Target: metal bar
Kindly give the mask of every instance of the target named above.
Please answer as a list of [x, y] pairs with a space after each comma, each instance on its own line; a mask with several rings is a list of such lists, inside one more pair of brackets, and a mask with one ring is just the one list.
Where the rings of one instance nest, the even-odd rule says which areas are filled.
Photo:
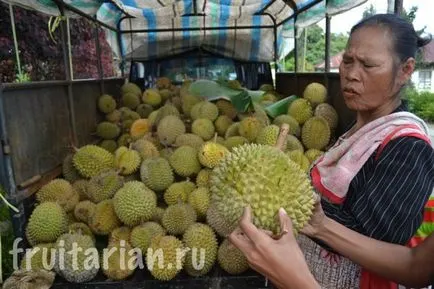
[[400, 16], [402, 14], [403, 8], [403, 0], [395, 0], [394, 7], [394, 13]]
[[124, 14], [130, 17], [134, 17], [133, 18], [135, 17], [133, 16], [127, 12], [119, 5], [118, 4], [116, 1], [110, 0], [104, 0], [110, 2], [112, 4], [119, 10]]
[[194, 14], [197, 15], [197, 0], [194, 0], [192, 1]]
[[298, 10], [298, 8], [295, 1], [293, 0], [284, 0], [284, 2], [289, 4], [294, 11], [295, 12], [299, 11]]
[[271, 0], [270, 2], [265, 5], [262, 9], [255, 13], [257, 15], [263, 15], [266, 10], [273, 4], [277, 1], [275, 0]]
[[[72, 84], [72, 77], [70, 72], [72, 71], [72, 60], [70, 52], [69, 54], [70, 48], [70, 42], [67, 37], [67, 31], [69, 28], [66, 22], [62, 21], [60, 26], [61, 32], [62, 46], [64, 62], [66, 74], [66, 80], [69, 81], [67, 88], [68, 102], [69, 111], [71, 127], [72, 137], [71, 135], [72, 141], [71, 139], [73, 145], [76, 146], [78, 145], [77, 131], [76, 126], [75, 113], [73, 97]], [[65, 16], [65, 8], [63, 2], [56, 3], [62, 16]]]
[[14, 43], [15, 54], [17, 63], [18, 71], [19, 75], [22, 75], [21, 65], [20, 61], [19, 50], [16, 32], [15, 22], [14, 15], [13, 6], [10, 2], [9, 4], [9, 8], [11, 25]]
[[106, 28], [113, 31], [117, 31], [117, 29], [110, 26], [101, 21], [96, 19], [91, 16], [72, 6], [68, 4], [63, 2], [63, 0], [52, 0], [58, 5], [63, 5], [63, 7], [70, 11], [83, 17], [87, 19], [97, 23]]
[[325, 72], [330, 72], [330, 45], [331, 27], [330, 28], [331, 17], [328, 15], [326, 15], [326, 25], [325, 44]]
[[273, 30], [274, 40], [273, 44], [274, 52], [274, 60], [276, 68], [276, 72], [277, 70], [277, 53], [278, 49], [277, 44], [277, 30], [276, 21], [274, 17], [271, 14], [267, 13], [263, 13], [263, 15], [268, 15], [272, 21], [273, 23]]
[[[99, 31], [98, 26], [95, 26], [94, 32], [95, 30], [95, 36], [97, 59], [98, 71], [99, 79], [101, 80], [103, 80], [104, 76], [103, 71], [101, 56], [101, 48], [99, 40]], [[100, 83], [100, 88], [101, 96], [104, 92], [104, 82], [102, 81]]]
[[277, 26], [278, 27], [284, 24], [288, 21], [295, 17], [295, 16], [300, 14], [309, 9], [317, 4], [318, 4], [324, 0], [317, 0], [315, 1], [314, 1], [300, 9], [299, 9], [290, 16], [280, 22]]
[[124, 49], [122, 41], [122, 36], [120, 32], [121, 30], [121, 22], [125, 19], [130, 17], [127, 16], [123, 16], [125, 17], [121, 17], [117, 23], [117, 38], [120, 52], [121, 62], [120, 64], [121, 74], [123, 78], [125, 75], [124, 69], [125, 67], [125, 59], [124, 55], [125, 55]]
[[[76, 84], [93, 82], [98, 83], [102, 81], [103, 80], [95, 79], [79, 79], [77, 80], [73, 80], [69, 81], [65, 80], [53, 81], [39, 81], [20, 83], [4, 83], [3, 86], [4, 91], [9, 91], [25, 89], [40, 88], [50, 87], [65, 86], [65, 87], [71, 84]], [[105, 82], [112, 81], [116, 81], [124, 78], [120, 77], [112, 77], [110, 78], [105, 78], [104, 80]]]
[[275, 25], [263, 25], [261, 26], [239, 26], [217, 27], [207, 27], [201, 28], [197, 27], [187, 28], [178, 28], [172, 29], [174, 28], [160, 29], [146, 29], [132, 30], [128, 30], [120, 31], [121, 34], [132, 33], [141, 33], [162, 32], [166, 32], [187, 31], [193, 31], [214, 30], [225, 30], [246, 29], [273, 29]]
[[298, 44], [297, 37], [298, 29], [295, 25], [294, 28], [294, 66], [296, 74], [298, 71], [298, 50], [297, 46]]

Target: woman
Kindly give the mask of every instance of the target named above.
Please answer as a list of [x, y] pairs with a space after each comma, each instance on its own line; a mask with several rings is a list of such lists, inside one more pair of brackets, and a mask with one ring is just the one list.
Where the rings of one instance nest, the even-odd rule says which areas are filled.
[[[406, 286], [419, 288], [425, 286], [434, 285], [434, 234], [430, 235], [422, 244], [412, 249], [402, 246], [375, 240], [355, 232], [324, 215], [318, 202], [314, 216], [308, 225], [301, 232], [312, 237], [319, 238], [341, 254], [349, 258], [364, 267], [382, 276]], [[305, 259], [292, 232], [292, 222], [282, 208], [279, 213], [281, 229], [285, 234], [276, 240], [266, 232], [257, 229], [251, 222], [251, 210], [247, 207], [240, 222], [240, 227], [229, 236], [230, 241], [245, 254], [252, 268], [266, 276], [281, 289], [291, 289], [295, 288], [314, 289], [321, 288], [309, 270]]]
[[[423, 209], [434, 186], [434, 152], [430, 143], [425, 123], [414, 115], [408, 112], [400, 97], [400, 92], [411, 77], [415, 66], [415, 55], [418, 48], [427, 43], [418, 37], [411, 24], [393, 14], [381, 14], [365, 19], [352, 28], [349, 41], [340, 66], [340, 76], [342, 92], [346, 106], [357, 113], [356, 123], [312, 166], [310, 174], [314, 188], [322, 197], [321, 203], [326, 215], [347, 228], [374, 239], [402, 245], [407, 244], [422, 222]], [[330, 248], [301, 235], [298, 241], [306, 259], [309, 269], [322, 288], [397, 288], [386, 280], [371, 273], [350, 260], [334, 253]]]

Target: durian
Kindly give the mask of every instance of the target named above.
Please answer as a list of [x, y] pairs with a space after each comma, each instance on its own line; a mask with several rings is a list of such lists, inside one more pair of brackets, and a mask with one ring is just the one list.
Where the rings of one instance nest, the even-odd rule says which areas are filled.
[[64, 179], [72, 183], [81, 178], [79, 173], [78, 172], [75, 168], [73, 164], [73, 154], [69, 154], [64, 158], [62, 166], [62, 172]]
[[136, 140], [142, 137], [151, 130], [151, 125], [148, 119], [136, 119], [132, 124], [129, 131], [130, 134], [132, 139], [135, 140]]
[[280, 226], [276, 217], [280, 207], [285, 209], [293, 222], [294, 233], [296, 233], [307, 223], [311, 216], [314, 203], [314, 191], [307, 175], [283, 152], [277, 148], [265, 145], [247, 144], [236, 148], [214, 168], [210, 178], [211, 206], [215, 206], [218, 213], [231, 224], [237, 223], [242, 214], [245, 207], [249, 205], [252, 209], [253, 221], [258, 228], [275, 232], [279, 232]]
[[304, 153], [307, 158], [311, 164], [324, 154], [324, 152], [316, 149], [309, 149]]
[[137, 95], [141, 95], [141, 89], [137, 84], [130, 82], [123, 84], [121, 88], [121, 94], [123, 95], [127, 93], [133, 93]]
[[101, 112], [106, 114], [109, 113], [113, 112], [116, 108], [117, 105], [115, 100], [112, 96], [107, 94], [102, 94], [98, 99], [98, 107]]
[[148, 188], [155, 191], [163, 191], [169, 187], [174, 181], [174, 174], [172, 169], [168, 161], [161, 157], [153, 157], [144, 160], [141, 165], [140, 172], [141, 179]]
[[309, 159], [305, 156], [303, 152], [299, 150], [293, 150], [287, 153], [291, 160], [293, 161], [299, 165], [301, 170], [305, 171], [303, 172], [308, 172], [310, 164]]
[[273, 124], [279, 126], [277, 127], [281, 127], [281, 125], [285, 123], [289, 125], [289, 134], [299, 137], [301, 129], [299, 124], [296, 119], [291, 116], [287, 114], [283, 114], [278, 116], [273, 120]]
[[165, 201], [167, 205], [172, 205], [176, 204], [181, 201], [182, 202], [187, 202], [189, 196], [192, 191], [196, 189], [196, 185], [190, 181], [186, 180], [187, 181], [176, 182], [170, 185], [168, 189], [165, 191], [164, 196], [164, 201]]
[[327, 90], [325, 86], [323, 84], [315, 82], [313, 82], [306, 86], [303, 93], [303, 98], [308, 99], [311, 104], [313, 109], [318, 105], [325, 102], [326, 100], [327, 94]]
[[239, 136], [230, 136], [232, 137], [228, 137], [224, 142], [224, 145], [230, 150], [231, 150], [235, 147], [240, 146], [249, 142], [245, 137]]
[[36, 198], [39, 203], [48, 202], [56, 202], [61, 205], [64, 209], [66, 213], [72, 211], [79, 200], [79, 196], [78, 193], [69, 182], [63, 179], [58, 178], [51, 181], [40, 188], [36, 194]]
[[185, 125], [181, 119], [175, 116], [171, 115], [168, 116], [164, 117], [159, 123], [157, 129], [157, 135], [161, 143], [165, 145], [169, 145], [173, 144], [178, 136], [183, 134], [187, 131]]
[[304, 146], [308, 149], [312, 149], [323, 150], [328, 144], [330, 140], [331, 134], [329, 126], [327, 122], [324, 118], [320, 117], [312, 117], [303, 125], [301, 133], [301, 139]]
[[142, 183], [138, 181], [132, 181], [124, 184], [122, 188], [118, 190], [113, 198], [113, 203], [116, 214], [123, 223], [128, 226], [135, 226], [143, 222], [150, 220], [157, 205], [157, 199], [156, 194]]
[[196, 185], [199, 187], [203, 186], [204, 187], [208, 187], [209, 178], [211, 170], [206, 168], [204, 168], [197, 174], [196, 179]]
[[112, 123], [118, 124], [121, 120], [122, 113], [118, 110], [116, 109], [111, 112], [107, 114], [106, 115], [106, 120]]
[[191, 112], [191, 116], [192, 120], [200, 119], [203, 118], [211, 120], [213, 122], [218, 118], [219, 112], [217, 106], [213, 103], [206, 101], [202, 101], [204, 102], [200, 102], [193, 106]]
[[169, 158], [170, 164], [178, 176], [187, 177], [197, 174], [201, 169], [201, 165], [199, 161], [198, 154], [197, 150], [190, 146], [182, 146], [177, 148]]
[[84, 179], [79, 179], [72, 184], [73, 188], [76, 190], [79, 195], [79, 201], [89, 200], [87, 199], [89, 199], [87, 190], [88, 180]]
[[31, 215], [28, 221], [26, 229], [26, 233], [27, 239], [31, 245], [35, 245], [39, 243], [51, 243], [56, 241], [59, 236], [66, 232], [67, 228], [67, 217], [65, 212], [63, 208], [58, 204], [54, 202], [45, 202], [36, 206]]
[[240, 136], [239, 132], [239, 128], [240, 124], [239, 122], [235, 122], [231, 124], [226, 131], [224, 136], [226, 140], [227, 139], [230, 137], [235, 136]]
[[225, 100], [223, 99], [219, 99], [216, 103], [217, 108], [218, 108], [220, 116], [221, 115], [225, 115], [229, 117], [229, 118], [233, 120], [235, 119], [237, 115], [237, 111], [230, 101]]
[[229, 152], [229, 151], [224, 145], [216, 143], [217, 142], [206, 142], [201, 148], [198, 153], [198, 158], [201, 164], [206, 167], [211, 169], [215, 167]]
[[115, 152], [115, 167], [120, 170], [120, 174], [125, 175], [130, 175], [135, 173], [139, 168], [142, 160], [140, 154], [135, 150], [134, 150], [123, 146], [118, 148]]
[[149, 221], [151, 222], [146, 222], [133, 228], [131, 232], [130, 238], [130, 242], [133, 247], [140, 249], [145, 256], [150, 245], [152, 238], [156, 236], [164, 236], [165, 232], [164, 228], [159, 224], [155, 222]]
[[315, 108], [314, 113], [315, 116], [322, 117], [328, 122], [329, 126], [332, 131], [336, 129], [338, 125], [338, 122], [339, 118], [337, 113], [334, 107], [327, 103], [321, 103]]
[[139, 139], [133, 143], [132, 148], [138, 152], [142, 160], [152, 157], [158, 157], [160, 154], [156, 146], [151, 142], [147, 140], [143, 139]]
[[121, 188], [124, 182], [123, 176], [119, 176], [117, 172], [113, 170], [111, 170], [102, 173], [90, 179], [87, 186], [87, 191], [89, 199], [95, 203], [98, 203], [104, 200], [109, 199], [113, 197], [117, 190]]
[[200, 136], [191, 133], [187, 133], [185, 134], [179, 135], [176, 139], [174, 145], [176, 147], [178, 147], [186, 145], [190, 146], [198, 150], [199, 150], [202, 145], [203, 145], [204, 141]]
[[94, 213], [90, 219], [88, 224], [94, 234], [99, 235], [109, 235], [113, 230], [121, 225], [121, 223], [115, 212], [112, 199], [108, 199], [100, 202], [96, 204]]
[[122, 95], [122, 102], [124, 106], [129, 108], [132, 109], [136, 109], [139, 104], [140, 104], [140, 100], [139, 95], [138, 95], [134, 93], [126, 93]]
[[217, 258], [218, 242], [215, 234], [211, 227], [205, 224], [199, 223], [195, 223], [187, 229], [183, 236], [183, 241], [186, 247], [190, 249], [186, 255], [184, 268], [188, 275], [196, 277], [206, 275], [212, 268]]
[[103, 148], [112, 153], [116, 150], [118, 146], [116, 141], [114, 140], [102, 140], [99, 144], [99, 146]]
[[185, 260], [184, 254], [186, 250], [185, 246], [181, 240], [173, 236], [166, 236], [156, 235], [151, 241], [150, 248], [146, 255], [146, 261], [147, 267], [153, 277], [158, 280], [167, 281], [174, 279], [183, 268]]
[[162, 225], [166, 230], [168, 234], [173, 235], [181, 235], [187, 230], [189, 226], [195, 223], [197, 219], [197, 213], [191, 205], [184, 203], [179, 203], [174, 205], [168, 206], [165, 211], [162, 218]]
[[106, 170], [114, 167], [114, 155], [106, 150], [95, 145], [85, 145], [76, 152], [73, 157], [73, 162], [75, 167], [82, 176], [86, 178], [90, 178], [97, 175]]
[[303, 145], [300, 140], [296, 137], [292, 135], [287, 135], [287, 141], [285, 151], [289, 152], [293, 150], [299, 150], [304, 153], [304, 149]]
[[109, 243], [106, 249], [103, 253], [100, 259], [102, 262], [101, 266], [103, 274], [111, 280], [123, 280], [129, 277], [134, 273], [138, 263], [138, 259], [140, 257], [130, 244], [124, 240], [114, 241]]
[[246, 257], [241, 250], [236, 247], [232, 245], [228, 239], [224, 239], [220, 246], [219, 246], [217, 258], [218, 263], [223, 270], [232, 275], [238, 275], [243, 273], [247, 271], [250, 267]]
[[74, 223], [73, 223], [68, 226], [67, 233], [72, 234], [77, 234], [86, 235], [90, 237], [95, 245], [95, 237], [91, 230], [87, 224], [82, 222], [76, 222]]
[[131, 233], [131, 228], [127, 226], [123, 226], [115, 229], [110, 233], [109, 238], [109, 243], [118, 243], [122, 240], [129, 242]]
[[215, 128], [219, 136], [225, 136], [225, 134], [227, 130], [231, 125], [233, 123], [232, 119], [225, 115], [220, 115], [216, 120], [214, 124], [215, 124]]
[[140, 116], [140, 117], [144, 119], [148, 118], [148, 117], [153, 111], [153, 107], [151, 105], [145, 104], [142, 103], [141, 105], [140, 103], [136, 109], [136, 111]]
[[199, 136], [205, 141], [209, 140], [214, 137], [215, 132], [215, 128], [213, 123], [211, 120], [204, 118], [200, 118], [195, 120], [192, 124], [191, 131], [195, 134]]
[[155, 120], [153, 124], [158, 125], [161, 120], [165, 117], [171, 115], [175, 116], [179, 118], [180, 117], [180, 113], [176, 107], [172, 104], [171, 103], [167, 103], [159, 109]]
[[117, 138], [120, 134], [121, 130], [120, 130], [119, 126], [111, 122], [105, 121], [103, 121], [97, 125], [96, 132], [96, 133], [100, 138], [104, 139], [109, 140]]
[[255, 141], [256, 138], [259, 132], [263, 127], [263, 125], [257, 118], [253, 117], [247, 117], [241, 121], [238, 130], [240, 135], [244, 137], [249, 141], [251, 142]]
[[154, 107], [156, 107], [160, 105], [162, 100], [161, 96], [158, 90], [157, 89], [149, 88], [144, 91], [142, 98], [143, 103], [148, 104]]
[[191, 192], [188, 196], [188, 202], [195, 210], [198, 216], [198, 218], [202, 219], [206, 217], [207, 211], [209, 208], [210, 198], [210, 194], [208, 188], [204, 187], [199, 187]]
[[299, 125], [303, 125], [307, 120], [313, 116], [313, 111], [312, 107], [310, 103], [307, 99], [301, 98], [299, 98], [293, 101], [292, 101], [288, 108], [288, 114], [294, 118], [299, 124]]
[[91, 218], [95, 212], [96, 206], [96, 204], [88, 200], [84, 201], [82, 201], [77, 204], [74, 210], [74, 215], [77, 220], [84, 223], [88, 224], [91, 219]]
[[210, 204], [210, 205], [207, 211], [206, 218], [206, 223], [210, 225], [216, 232], [219, 236], [224, 237], [225, 237], [234, 231], [238, 224], [238, 222], [232, 223], [231, 223], [227, 220], [218, 212], [216, 207]]
[[276, 125], [270, 125], [261, 129], [256, 139], [256, 143], [261, 144], [274, 146], [276, 144], [279, 134], [280, 131], [280, 127]]

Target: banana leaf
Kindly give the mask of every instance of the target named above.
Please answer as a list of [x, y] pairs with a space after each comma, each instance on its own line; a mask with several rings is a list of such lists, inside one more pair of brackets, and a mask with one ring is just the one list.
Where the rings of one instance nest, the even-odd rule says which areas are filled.
[[264, 91], [256, 91], [248, 90], [243, 88], [239, 89], [235, 89], [228, 86], [223, 82], [218, 82], [204, 79], [195, 81], [191, 84], [189, 88], [189, 92], [194, 95], [204, 98], [209, 101], [214, 101], [220, 99], [225, 99], [232, 102], [233, 105], [238, 112], [246, 112], [251, 105], [255, 102], [260, 101], [262, 95], [264, 95]]
[[282, 114], [286, 114], [288, 110], [288, 108], [291, 102], [298, 98], [295, 94], [285, 98], [265, 107], [265, 110], [270, 117], [274, 118]]

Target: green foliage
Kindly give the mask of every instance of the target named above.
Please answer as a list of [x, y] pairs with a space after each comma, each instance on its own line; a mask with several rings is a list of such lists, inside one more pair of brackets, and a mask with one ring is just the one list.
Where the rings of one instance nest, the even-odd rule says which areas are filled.
[[410, 86], [405, 89], [403, 95], [404, 93], [404, 99], [407, 100], [409, 109], [410, 111], [426, 121], [434, 121], [434, 93], [426, 91], [420, 93], [414, 88]]
[[[304, 30], [297, 40], [298, 46], [298, 59], [299, 71], [314, 71], [317, 64], [322, 63], [325, 59], [325, 34], [322, 28], [317, 25], [313, 25]], [[343, 50], [346, 46], [348, 38], [347, 34], [338, 33], [340, 34], [331, 33], [330, 46], [330, 55], [332, 56]], [[285, 71], [295, 71], [294, 50], [285, 58]], [[304, 51], [306, 51], [305, 63], [303, 63], [304, 56], [303, 58]], [[306, 42], [306, 49], [303, 48]]]
[[[14, 237], [9, 207], [4, 203], [0, 199], [0, 228], [1, 248], [1, 252], [2, 256], [1, 261], [3, 280], [10, 276], [14, 270], [13, 269], [13, 257], [9, 252], [13, 247]], [[4, 197], [6, 194], [2, 187], [0, 185], [0, 195], [1, 193]]]
[[374, 15], [376, 14], [376, 10], [374, 6], [373, 5], [372, 3], [369, 7], [365, 8], [365, 10], [364, 10], [362, 18], [364, 19]]

